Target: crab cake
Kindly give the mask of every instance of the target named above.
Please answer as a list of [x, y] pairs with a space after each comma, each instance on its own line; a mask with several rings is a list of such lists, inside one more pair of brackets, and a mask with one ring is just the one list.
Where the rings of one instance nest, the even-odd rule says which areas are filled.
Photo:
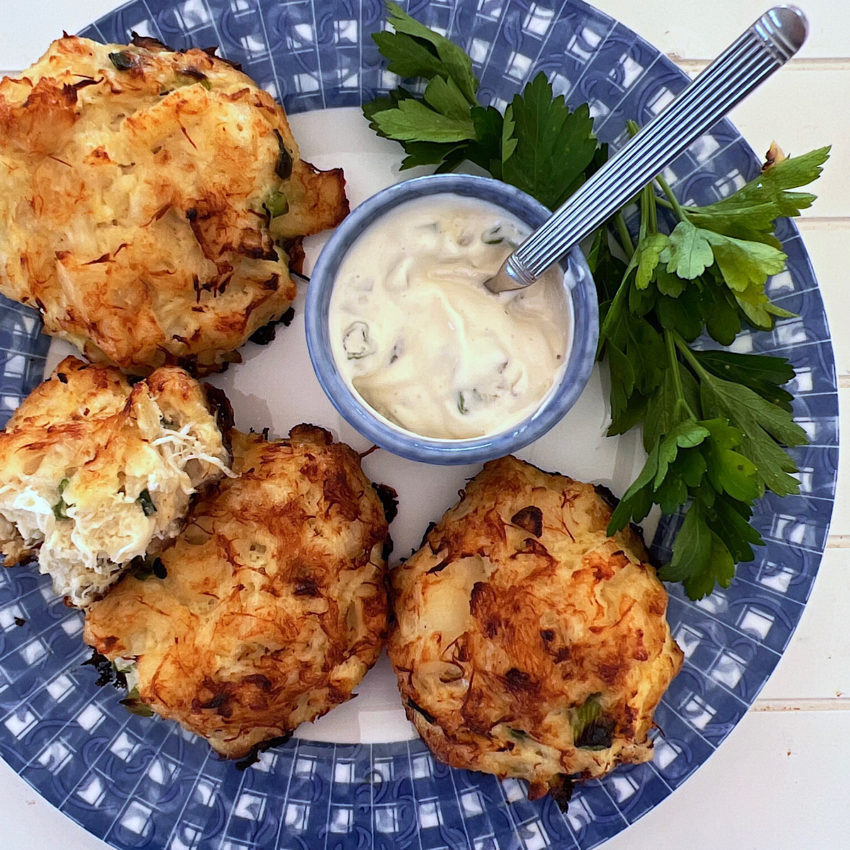
[[593, 486], [541, 471], [510, 456], [490, 463], [469, 484], [461, 499], [427, 534], [421, 549], [391, 573], [393, 623], [387, 648], [397, 675], [406, 713], [437, 758], [453, 766], [527, 779], [532, 799], [549, 791], [562, 800], [570, 787], [569, 778], [597, 778], [622, 763], [644, 762], [652, 758], [652, 741], [648, 739], [654, 709], [681, 665], [682, 653], [672, 639], [665, 616], [668, 596], [651, 567], [639, 537], [632, 530], [606, 536], [611, 508]]
[[117, 368], [88, 364], [70, 356], [20, 404], [0, 436], [0, 550], [7, 566], [37, 556], [40, 571], [51, 575], [55, 590], [75, 605], [85, 605], [108, 588], [131, 560], [162, 547], [179, 532], [195, 491], [219, 479], [227, 471], [228, 451], [222, 432], [221, 411], [195, 379], [177, 367], [162, 367], [132, 386]]
[[172, 52], [153, 39], [136, 38], [130, 46], [102, 44], [68, 35], [52, 43], [45, 56], [20, 75], [0, 82], [0, 293], [40, 310], [46, 332], [71, 341], [92, 361], [116, 364], [129, 373], [144, 374], [161, 365], [180, 365], [199, 375], [221, 370], [253, 332], [284, 314], [297, 291], [289, 269], [300, 270], [302, 237], [334, 225], [348, 212], [341, 169], [321, 173], [301, 158], [282, 107], [234, 66], [199, 49]]
[[378, 657], [386, 632], [385, 562], [383, 552], [389, 530], [379, 495], [360, 469], [359, 455], [321, 429], [303, 424], [293, 429], [287, 441], [268, 441], [259, 435], [233, 432], [233, 468], [239, 477], [219, 482], [216, 490], [196, 502], [185, 530], [152, 567], [154, 577], [129, 573], [105, 598], [88, 608], [83, 639], [126, 673], [132, 697], [206, 739], [216, 751], [228, 757], [243, 757], [262, 743], [287, 735], [300, 724], [318, 717], [346, 699]]

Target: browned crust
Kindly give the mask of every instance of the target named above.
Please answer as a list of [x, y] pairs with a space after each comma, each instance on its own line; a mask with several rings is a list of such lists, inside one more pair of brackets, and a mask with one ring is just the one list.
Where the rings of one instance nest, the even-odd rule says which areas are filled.
[[[641, 541], [630, 529], [609, 538], [605, 531], [612, 509], [589, 485], [541, 471], [512, 457], [490, 462], [468, 485], [460, 500], [427, 534], [422, 548], [391, 574], [394, 622], [387, 644], [408, 716], [438, 759], [457, 767], [526, 778], [534, 795], [563, 784], [563, 776], [597, 777], [619, 764], [651, 759], [652, 712], [683, 660], [666, 623], [667, 595], [649, 563]], [[610, 745], [592, 750], [573, 738], [573, 712], [590, 698], [599, 701]]]
[[140, 581], [131, 575], [88, 610], [84, 639], [109, 658], [138, 657], [140, 698], [156, 712], [207, 738], [215, 750], [229, 757], [242, 758], [260, 743], [283, 735], [347, 699], [380, 652], [386, 633], [385, 563], [381, 555], [388, 528], [378, 495], [360, 469], [359, 455], [322, 429], [303, 424], [292, 429], [288, 440], [266, 441], [261, 435], [233, 432], [234, 470], [240, 477], [218, 483], [216, 492], [196, 502], [185, 531], [161, 557], [167, 578]]
[[[211, 400], [204, 388], [184, 370], [176, 367], [161, 367], [144, 379], [132, 383], [115, 367], [86, 363], [71, 355], [62, 360], [47, 379], [37, 386], [15, 411], [0, 435], [0, 453], [5, 483], [24, 489], [32, 475], [59, 484], [64, 479], [72, 479], [78, 499], [112, 505], [124, 473], [149, 452], [149, 446], [140, 429], [140, 411], [152, 400], [163, 414], [179, 421], [204, 423], [217, 442], [221, 438], [208, 414], [211, 410]], [[7, 567], [37, 555], [41, 542], [27, 546], [17, 530], [11, 527], [0, 534], [0, 551]], [[200, 478], [207, 483], [221, 475], [219, 467], [209, 466]], [[227, 410], [229, 406], [223, 392], [217, 402]], [[180, 514], [173, 517], [175, 523], [183, 519]], [[219, 427], [225, 421], [218, 416]], [[183, 499], [188, 510], [188, 496]]]
[[[335, 225], [349, 212], [342, 170], [320, 171], [302, 159], [282, 107], [232, 65], [201, 50], [169, 51], [151, 40], [137, 39], [132, 46], [102, 45], [69, 35], [54, 42], [41, 60], [18, 77], [0, 80], [0, 148], [9, 170], [0, 209], [4, 222], [0, 245], [0, 292], [41, 311], [46, 331], [70, 340], [92, 361], [116, 364], [132, 374], [145, 374], [162, 365], [178, 365], [198, 375], [219, 371], [239, 359], [238, 348], [259, 328], [282, 316], [297, 292], [288, 270], [301, 270], [301, 237]], [[269, 206], [273, 197], [285, 197], [289, 211], [272, 218]]]

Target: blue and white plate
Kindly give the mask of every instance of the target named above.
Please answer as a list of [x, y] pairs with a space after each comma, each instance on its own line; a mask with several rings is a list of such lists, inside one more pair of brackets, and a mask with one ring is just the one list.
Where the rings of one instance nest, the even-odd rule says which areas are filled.
[[[762, 500], [754, 520], [766, 542], [753, 563], [741, 566], [731, 587], [694, 605], [673, 588], [668, 619], [687, 660], [656, 713], [659, 730], [654, 761], [579, 787], [565, 815], [551, 800], [527, 801], [523, 784], [444, 767], [406, 730], [388, 742], [363, 727], [347, 743], [295, 739], [244, 771], [212, 755], [207, 745], [168, 722], [126, 714], [114, 689], [97, 689], [81, 638], [81, 617], [54, 597], [48, 582], [26, 567], [0, 571], [0, 756], [57, 808], [116, 848], [271, 850], [278, 848], [590, 848], [615, 835], [668, 796], [711, 754], [745, 713], [787, 647], [810, 593], [825, 545], [835, 489], [838, 448], [837, 384], [826, 316], [805, 248], [792, 223], [779, 226], [790, 264], [769, 286], [773, 299], [797, 315], [770, 334], [743, 336], [735, 348], [788, 355], [797, 369], [795, 412], [812, 442], [794, 453], [800, 469], [801, 495]], [[684, 74], [634, 33], [579, 0], [437, 0], [409, 4], [414, 15], [445, 32], [473, 55], [484, 98], [501, 106], [542, 68], [571, 104], [590, 102], [602, 140], [621, 144], [627, 117], [645, 123], [688, 83]], [[369, 36], [383, 25], [384, 9], [380, 0], [135, 0], [107, 15], [82, 33], [103, 41], [126, 42], [132, 31], [157, 37], [173, 47], [215, 46], [281, 99], [290, 114], [354, 106], [393, 85]], [[757, 172], [758, 160], [731, 125], [723, 122], [678, 160], [667, 173], [681, 199], [705, 204], [726, 194]], [[48, 346], [36, 315], [4, 300], [0, 306], [0, 423], [44, 375]], [[266, 354], [254, 352], [230, 376], [236, 408], [257, 391], [244, 389]], [[286, 396], [313, 381], [305, 351], [296, 345], [277, 377], [300, 376]], [[578, 475], [554, 437], [530, 457]], [[672, 531], [662, 524], [654, 544], [663, 553]], [[356, 184], [357, 159], [347, 152], [346, 171]], [[274, 430], [283, 433], [299, 419], [283, 421], [275, 414]], [[420, 473], [414, 464], [395, 470], [410, 480]], [[430, 520], [453, 500], [423, 511]], [[296, 341], [301, 330], [294, 325], [281, 335]], [[575, 457], [594, 456], [585, 446]]]

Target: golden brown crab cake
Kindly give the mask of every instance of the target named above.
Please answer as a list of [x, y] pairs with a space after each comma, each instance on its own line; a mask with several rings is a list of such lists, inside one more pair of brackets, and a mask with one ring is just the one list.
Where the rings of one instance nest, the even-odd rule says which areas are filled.
[[570, 789], [569, 778], [599, 777], [622, 763], [644, 762], [652, 757], [652, 713], [681, 664], [683, 655], [671, 637], [666, 619], [667, 593], [656, 576], [638, 535], [629, 529], [610, 538], [605, 531], [612, 509], [594, 486], [544, 472], [511, 456], [491, 462], [469, 483], [461, 499], [427, 534], [421, 549], [391, 573], [391, 605], [395, 617], [387, 644], [408, 716], [438, 759], [454, 766], [529, 780], [531, 798], [551, 790], [556, 797]]
[[167, 545], [182, 527], [193, 494], [226, 474], [229, 452], [221, 429], [229, 430], [229, 422], [221, 422], [219, 405], [196, 380], [179, 367], [162, 367], [132, 386], [116, 367], [87, 364], [70, 356], [22, 402], [0, 434], [0, 550], [8, 566], [36, 556], [41, 572], [51, 575], [55, 590], [75, 605], [86, 605], [114, 583], [131, 560]]
[[46, 332], [70, 340], [92, 361], [112, 363], [133, 374], [146, 374], [160, 365], [178, 364], [199, 375], [221, 370], [253, 332], [284, 314], [297, 291], [289, 269], [300, 270], [302, 237], [337, 224], [348, 210], [341, 169], [320, 172], [301, 158], [282, 107], [233, 65], [198, 49], [174, 53], [152, 39], [136, 39], [132, 45], [105, 45], [68, 35], [52, 43], [45, 55], [21, 75], [0, 80], [0, 293], [40, 310]]
[[208, 740], [217, 753], [240, 758], [262, 743], [287, 735], [300, 724], [318, 717], [346, 699], [378, 657], [386, 634], [385, 546], [389, 530], [379, 495], [361, 470], [359, 457], [347, 444], [335, 443], [325, 430], [303, 424], [293, 429], [288, 440], [268, 441], [260, 435], [233, 432], [233, 468], [239, 477], [221, 481], [216, 490], [196, 502], [184, 532], [153, 566], [154, 578], [129, 573], [107, 596], [87, 609], [84, 640], [128, 673], [128, 686], [143, 704]]

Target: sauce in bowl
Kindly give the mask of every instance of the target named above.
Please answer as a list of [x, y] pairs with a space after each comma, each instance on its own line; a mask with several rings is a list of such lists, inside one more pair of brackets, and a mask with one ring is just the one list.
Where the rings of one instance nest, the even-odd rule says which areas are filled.
[[345, 384], [385, 421], [420, 436], [448, 440], [468, 439], [500, 432], [532, 415], [560, 379], [567, 359], [572, 329], [572, 315], [561, 269], [555, 267], [526, 290], [493, 294], [483, 284], [532, 230], [515, 216], [489, 202], [450, 194], [435, 194], [407, 201], [366, 228], [352, 244], [337, 272], [329, 307], [328, 321], [333, 357]]

